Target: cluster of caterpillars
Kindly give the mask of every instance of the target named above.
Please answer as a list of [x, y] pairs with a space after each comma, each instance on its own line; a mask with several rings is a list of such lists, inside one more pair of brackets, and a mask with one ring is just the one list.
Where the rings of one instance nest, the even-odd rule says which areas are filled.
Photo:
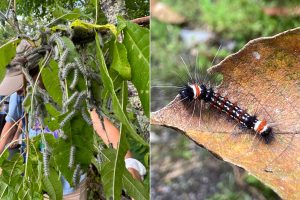
[[209, 88], [203, 84], [193, 84], [188, 84], [178, 92], [183, 102], [191, 102], [195, 100], [202, 100], [207, 103], [209, 103], [213, 107], [225, 113], [233, 119], [237, 121], [245, 127], [254, 130], [263, 139], [266, 144], [270, 143], [273, 137], [272, 128], [267, 124], [266, 120], [260, 120], [254, 115], [249, 115], [245, 109], [241, 109], [236, 103], [233, 103], [226, 98], [222, 96], [218, 93], [214, 92], [213, 88]]

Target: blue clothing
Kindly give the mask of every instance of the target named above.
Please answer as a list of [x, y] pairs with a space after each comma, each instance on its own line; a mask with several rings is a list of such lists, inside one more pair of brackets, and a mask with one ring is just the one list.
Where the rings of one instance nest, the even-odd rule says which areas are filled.
[[10, 96], [9, 105], [9, 107], [8, 112], [6, 118], [5, 117], [6, 122], [15, 122], [19, 120], [22, 116], [23, 112], [22, 105], [23, 97], [19, 95], [18, 96], [16, 92]]

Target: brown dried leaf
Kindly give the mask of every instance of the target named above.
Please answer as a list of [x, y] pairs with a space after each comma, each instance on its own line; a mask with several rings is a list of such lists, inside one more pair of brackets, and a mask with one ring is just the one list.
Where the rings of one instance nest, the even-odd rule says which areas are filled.
[[223, 73], [223, 83], [217, 88], [220, 95], [227, 96], [230, 101], [235, 102], [242, 108], [247, 109], [249, 113], [257, 115], [258, 119], [266, 119], [274, 129], [275, 139], [271, 144], [266, 144], [252, 131], [238, 128], [237, 123], [212, 108], [197, 108], [201, 104], [192, 104], [189, 108], [180, 101], [178, 96], [170, 104], [158, 111], [152, 113], [151, 123], [170, 127], [181, 131], [187, 136], [198, 144], [206, 148], [226, 161], [242, 167], [271, 187], [284, 199], [300, 199], [300, 103], [300, 28], [284, 32], [273, 37], [256, 39], [251, 41], [240, 51], [226, 58], [208, 71]]
[[165, 4], [161, 2], [157, 2], [153, 0], [151, 2], [151, 16], [155, 18], [160, 21], [167, 23], [174, 24], [181, 24], [185, 22], [186, 21], [185, 17], [174, 11], [172, 8]]

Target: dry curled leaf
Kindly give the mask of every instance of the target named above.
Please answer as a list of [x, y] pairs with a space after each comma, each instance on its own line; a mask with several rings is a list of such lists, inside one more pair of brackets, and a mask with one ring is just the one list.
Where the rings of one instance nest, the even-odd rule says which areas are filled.
[[207, 106], [199, 107], [204, 104], [184, 105], [178, 96], [168, 105], [160, 110], [152, 113], [151, 123], [170, 127], [181, 131], [188, 137], [226, 161], [242, 167], [268, 185], [284, 199], [300, 199], [300, 93], [300, 28], [284, 32], [273, 37], [255, 39], [251, 41], [242, 49], [238, 52], [229, 56], [217, 65], [209, 69], [210, 73], [216, 72], [223, 74], [223, 82], [217, 89], [220, 94], [227, 97], [231, 102], [236, 102], [242, 109], [247, 109], [249, 114], [254, 114], [260, 119], [266, 119], [274, 131], [274, 139], [270, 144], [266, 144], [251, 130], [242, 129], [236, 121], [229, 120], [227, 116]]

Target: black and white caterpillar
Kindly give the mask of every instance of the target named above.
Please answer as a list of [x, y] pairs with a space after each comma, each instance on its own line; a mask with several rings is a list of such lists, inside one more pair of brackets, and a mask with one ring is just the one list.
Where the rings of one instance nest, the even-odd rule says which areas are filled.
[[188, 84], [179, 91], [179, 95], [183, 102], [191, 102], [195, 100], [202, 100], [205, 102], [211, 104], [215, 108], [222, 111], [233, 119], [237, 121], [245, 127], [253, 130], [262, 137], [265, 143], [267, 144], [271, 142], [273, 138], [273, 134], [272, 129], [268, 124], [266, 120], [260, 120], [254, 115], [248, 114], [246, 110], [241, 108], [227, 99], [227, 98], [222, 96], [211, 88], [208, 88], [207, 85], [194, 83], [195, 84]]
[[80, 179], [81, 169], [80, 164], [77, 164], [72, 177], [72, 181], [75, 187], [76, 186], [79, 184]]
[[49, 176], [49, 161], [50, 153], [49, 148], [47, 143], [45, 143], [45, 146], [43, 152], [43, 162], [44, 176], [47, 177]]
[[71, 168], [74, 166], [75, 160], [75, 156], [76, 148], [73, 144], [70, 149], [70, 154], [68, 167]]

